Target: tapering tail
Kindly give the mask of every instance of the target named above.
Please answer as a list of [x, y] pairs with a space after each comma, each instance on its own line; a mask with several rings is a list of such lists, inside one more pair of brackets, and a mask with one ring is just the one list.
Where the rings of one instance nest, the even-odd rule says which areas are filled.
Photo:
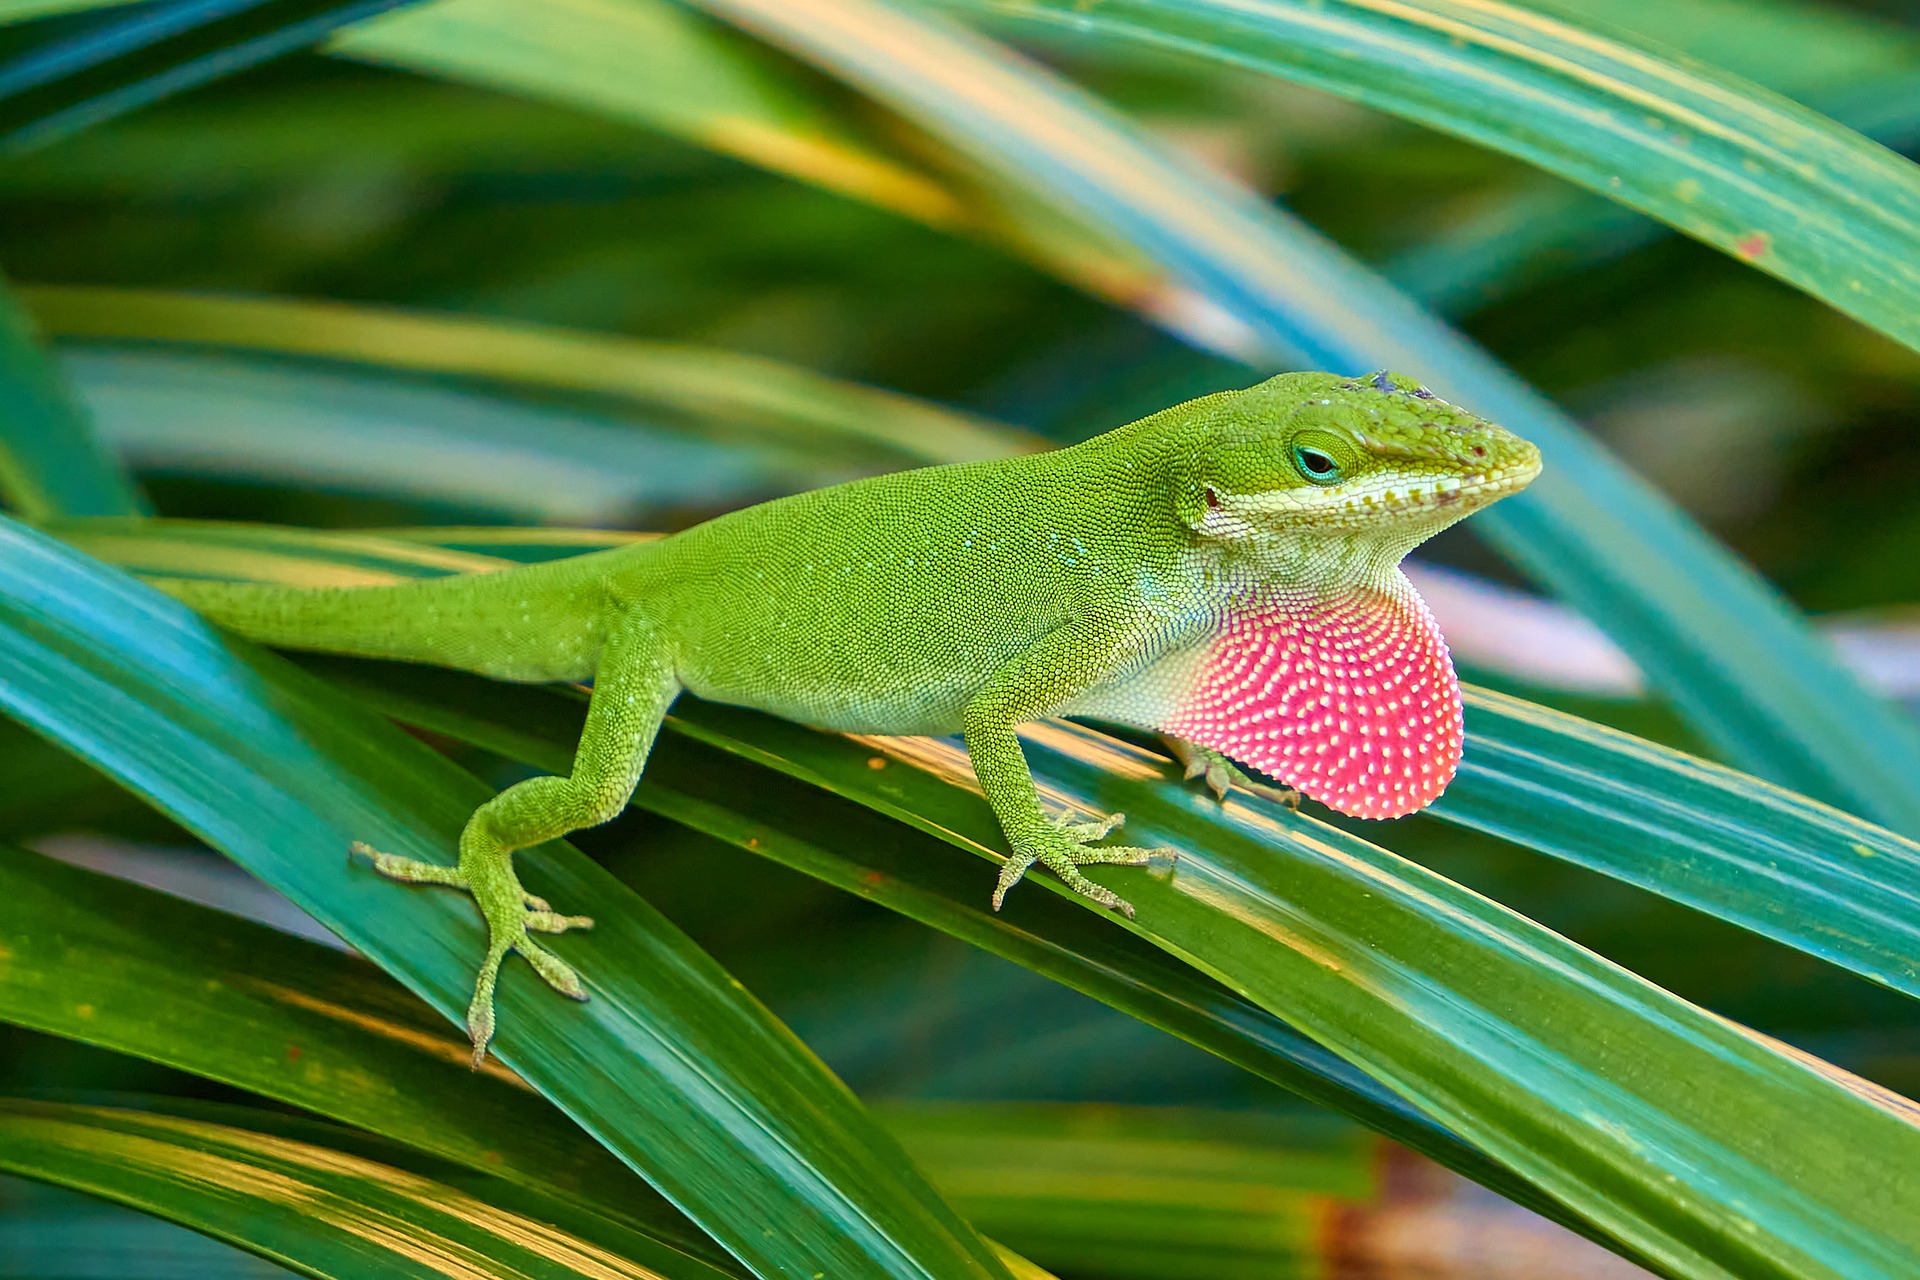
[[598, 554], [507, 570], [357, 587], [305, 587], [152, 577], [148, 581], [217, 624], [246, 637], [275, 647], [427, 663], [518, 681], [580, 680], [592, 675], [613, 616], [604, 567]]

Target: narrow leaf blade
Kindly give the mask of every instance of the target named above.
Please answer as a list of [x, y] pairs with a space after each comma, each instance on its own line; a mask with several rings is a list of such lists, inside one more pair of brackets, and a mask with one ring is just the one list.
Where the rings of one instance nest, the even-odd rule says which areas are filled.
[[[265, 879], [452, 1017], [465, 1006], [479, 939], [470, 907], [450, 893], [408, 892], [350, 867], [344, 849], [355, 838], [411, 857], [444, 857], [469, 811], [487, 792], [443, 759], [268, 656], [232, 647], [177, 604], [10, 521], [0, 529], [0, 642], [11, 674], [0, 696], [9, 712], [76, 751]], [[578, 964], [595, 998], [581, 1006], [558, 1000], [529, 973], [508, 970], [500, 992], [501, 1056], [759, 1273], [821, 1268], [848, 1276], [995, 1276], [1003, 1269], [817, 1061], [686, 938], [603, 871], [559, 845], [521, 855], [532, 888], [555, 902], [591, 905], [599, 928], [557, 947]]]

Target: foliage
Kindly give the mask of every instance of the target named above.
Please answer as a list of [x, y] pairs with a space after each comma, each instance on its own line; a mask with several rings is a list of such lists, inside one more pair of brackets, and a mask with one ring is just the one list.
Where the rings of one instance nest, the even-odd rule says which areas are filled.
[[[1819, 642], [1796, 607], [1887, 610], [1920, 596], [1910, 503], [1919, 174], [1873, 139], [1914, 140], [1915, 37], [1848, 11], [1751, 0], [1566, 3], [893, 0], [434, 0], [416, 4], [0, 6], [0, 206], [16, 288], [0, 304], [0, 755], [15, 786], [0, 798], [1, 1170], [94, 1198], [0, 1187], [0, 1234], [24, 1276], [43, 1252], [128, 1231], [100, 1274], [258, 1274], [266, 1264], [181, 1243], [177, 1223], [304, 1275], [1255, 1277], [1458, 1267], [1517, 1231], [1558, 1265], [1691, 1277], [1900, 1277], [1920, 1262], [1916, 1049], [1920, 1032], [1920, 735]], [[1125, 810], [1134, 837], [1183, 851], [1171, 871], [1102, 870], [1140, 909], [1121, 922], [1037, 877], [995, 915], [985, 901], [1000, 838], [953, 742], [847, 738], [685, 698], [621, 821], [521, 856], [533, 891], [590, 907], [599, 927], [555, 942], [593, 990], [574, 1006], [509, 966], [496, 1065], [470, 1072], [457, 1032], [479, 930], [458, 896], [398, 890], [346, 864], [349, 840], [437, 859], [487, 790], [567, 762], [583, 696], [395, 665], [273, 655], [218, 634], [123, 570], [298, 583], [394, 581], [584, 552], [770, 495], [896, 466], [1014, 454], [1297, 362], [1407, 369], [1544, 444], [1548, 477], [1430, 550], [1459, 569], [1532, 579], [1588, 613], [1636, 663], [1657, 701], [1582, 699], [1524, 681], [1477, 649], [1463, 774], [1428, 814], [1380, 826], [1196, 792], [1150, 742], [1049, 722], [1027, 738], [1045, 794], [1065, 811]]]

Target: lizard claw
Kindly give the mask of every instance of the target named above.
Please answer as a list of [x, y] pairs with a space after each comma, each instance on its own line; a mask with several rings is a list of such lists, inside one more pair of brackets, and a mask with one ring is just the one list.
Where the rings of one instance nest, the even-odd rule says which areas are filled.
[[1125, 846], [1087, 847], [1089, 841], [1104, 837], [1124, 822], [1123, 814], [1112, 814], [1099, 821], [1082, 823], [1057, 821], [1028, 838], [1015, 840], [1016, 851], [1003, 865], [992, 899], [993, 910], [1000, 910], [1007, 893], [1036, 862], [1048, 868], [1071, 889], [1098, 904], [1131, 920], [1136, 915], [1132, 904], [1080, 873], [1079, 867], [1090, 865], [1144, 866], [1163, 865], [1179, 856], [1175, 849]]
[[1226, 756], [1210, 748], [1168, 735], [1161, 737], [1184, 767], [1184, 780], [1204, 778], [1206, 786], [1223, 802], [1230, 791], [1235, 789], [1281, 804], [1297, 812], [1302, 798], [1299, 790], [1274, 786], [1256, 780]]

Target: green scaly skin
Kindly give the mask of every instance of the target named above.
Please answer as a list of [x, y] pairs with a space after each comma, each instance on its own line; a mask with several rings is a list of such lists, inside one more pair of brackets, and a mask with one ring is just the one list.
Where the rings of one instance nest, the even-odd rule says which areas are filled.
[[[584, 999], [577, 975], [531, 936], [589, 926], [522, 891], [511, 852], [612, 818], [627, 805], [665, 712], [681, 690], [835, 730], [868, 734], [964, 734], [976, 774], [1010, 846], [993, 904], [1037, 861], [1094, 902], [1131, 915], [1131, 907], [1078, 871], [1088, 863], [1144, 864], [1157, 850], [1089, 846], [1121, 822], [1064, 823], [1044, 811], [1014, 728], [1055, 712], [1086, 714], [1156, 728], [1183, 662], [1209, 639], [1231, 602], [1268, 589], [1327, 596], [1387, 579], [1410, 548], [1471, 511], [1523, 486], [1539, 471], [1534, 447], [1394, 375], [1350, 379], [1308, 372], [1189, 402], [1077, 445], [1047, 454], [891, 474], [766, 502], [657, 541], [515, 570], [381, 587], [302, 589], [165, 580], [159, 584], [220, 624], [269, 645], [439, 664], [513, 681], [595, 681], [572, 773], [521, 781], [478, 809], [465, 828], [454, 868], [357, 847], [387, 877], [467, 889], [485, 916], [490, 940], [468, 1016], [477, 1065], [493, 1032], [493, 989], [504, 956], [516, 950], [558, 991]], [[1219, 751], [1180, 743], [1190, 774], [1216, 788], [1255, 784]]]

